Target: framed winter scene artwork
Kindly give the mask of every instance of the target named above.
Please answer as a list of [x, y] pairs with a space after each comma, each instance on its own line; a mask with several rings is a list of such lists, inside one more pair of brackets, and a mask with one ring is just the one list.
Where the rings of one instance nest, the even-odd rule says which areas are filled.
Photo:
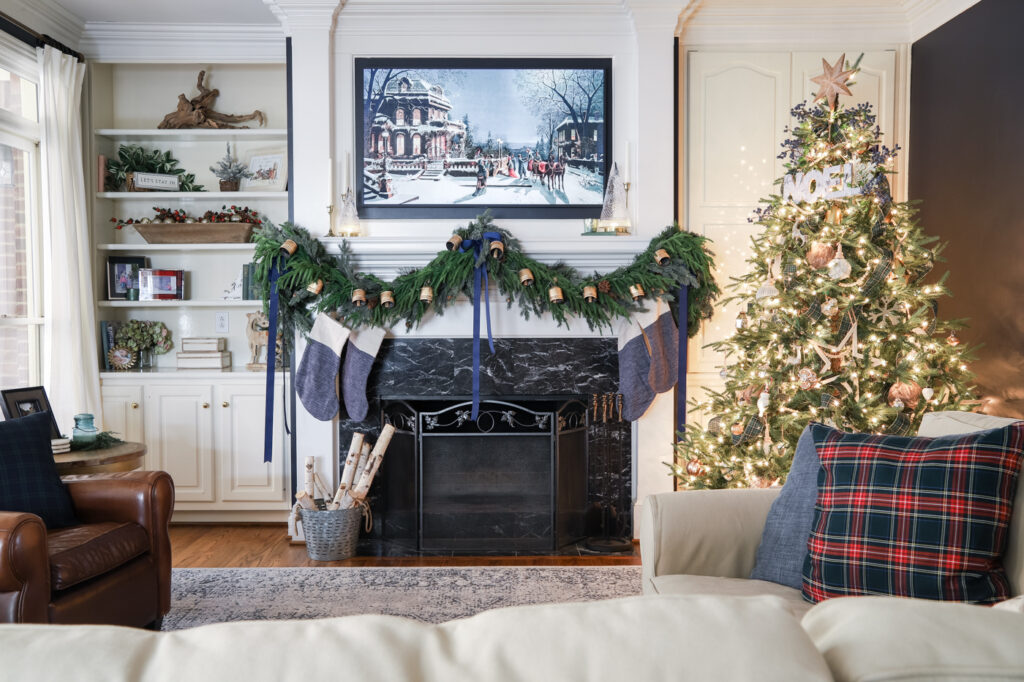
[[590, 58], [498, 59], [442, 58], [355, 58], [355, 187], [359, 216], [373, 218], [427, 218], [472, 217], [489, 208], [498, 218], [595, 218], [600, 215], [605, 184], [611, 164], [611, 60]]

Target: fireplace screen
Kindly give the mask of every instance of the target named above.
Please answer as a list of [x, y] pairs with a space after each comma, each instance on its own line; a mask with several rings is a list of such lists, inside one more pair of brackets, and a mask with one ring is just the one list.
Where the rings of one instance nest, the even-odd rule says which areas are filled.
[[470, 402], [434, 401], [386, 401], [384, 418], [412, 438], [417, 453], [403, 460], [415, 464], [415, 472], [388, 471], [388, 478], [413, 474], [418, 548], [422, 550], [455, 551], [479, 551], [552, 550], [581, 538], [587, 501], [586, 405], [578, 400], [518, 400], [514, 403], [502, 400], [482, 400], [478, 419], [472, 420]]

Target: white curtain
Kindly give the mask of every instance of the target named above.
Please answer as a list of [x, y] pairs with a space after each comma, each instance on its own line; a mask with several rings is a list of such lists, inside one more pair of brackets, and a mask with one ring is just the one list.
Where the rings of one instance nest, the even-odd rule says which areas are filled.
[[41, 162], [44, 313], [43, 380], [61, 432], [69, 436], [73, 425], [73, 414], [89, 411], [96, 416], [96, 425], [102, 424], [91, 251], [87, 213], [83, 156], [81, 104], [85, 65], [47, 45], [36, 50], [40, 67], [41, 113]]

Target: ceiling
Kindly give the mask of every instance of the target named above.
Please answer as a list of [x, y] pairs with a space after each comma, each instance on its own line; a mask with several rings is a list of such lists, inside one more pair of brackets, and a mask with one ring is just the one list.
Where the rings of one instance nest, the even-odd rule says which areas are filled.
[[279, 24], [263, 0], [150, 0], [55, 0], [57, 4], [84, 22], [114, 22], [151, 24], [170, 23], [178, 24], [197, 23], [222, 24]]

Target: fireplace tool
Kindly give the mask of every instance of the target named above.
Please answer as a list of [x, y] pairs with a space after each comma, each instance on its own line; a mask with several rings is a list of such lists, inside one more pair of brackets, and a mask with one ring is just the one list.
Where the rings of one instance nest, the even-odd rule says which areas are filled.
[[613, 476], [612, 459], [613, 451], [621, 454], [615, 458], [619, 468], [618, 475], [621, 476], [622, 467], [621, 456], [622, 448], [613, 443], [613, 433], [622, 426], [622, 394], [591, 394], [592, 422], [595, 430], [604, 431], [598, 439], [602, 471], [601, 500], [601, 535], [586, 538], [583, 545], [591, 551], [603, 553], [631, 552], [633, 548], [631, 540], [618, 534], [622, 527], [621, 515], [622, 511], [617, 503], [613, 503], [612, 480]]

